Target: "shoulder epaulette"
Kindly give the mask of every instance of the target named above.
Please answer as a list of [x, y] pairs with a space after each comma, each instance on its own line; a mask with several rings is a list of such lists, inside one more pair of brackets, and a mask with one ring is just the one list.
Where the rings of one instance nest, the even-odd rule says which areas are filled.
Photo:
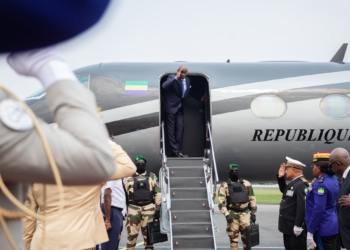
[[321, 176], [318, 181], [320, 183], [322, 183], [324, 181], [324, 177], [322, 176]]
[[308, 186], [309, 186], [309, 183], [305, 177], [302, 177], [300, 178], [303, 183]]

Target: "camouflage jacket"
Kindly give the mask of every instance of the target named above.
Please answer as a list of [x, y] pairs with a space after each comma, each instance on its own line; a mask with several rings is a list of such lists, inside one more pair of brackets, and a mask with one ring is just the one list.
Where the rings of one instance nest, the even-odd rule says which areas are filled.
[[[256, 214], [257, 211], [256, 200], [253, 189], [251, 185], [247, 180], [243, 180], [243, 184], [245, 185], [247, 191], [249, 202], [244, 203], [240, 204], [231, 204], [230, 203], [229, 208], [243, 209], [249, 207], [252, 214]], [[227, 182], [223, 182], [220, 187], [219, 189], [218, 198], [219, 204], [218, 206], [221, 212], [226, 216], [230, 214], [226, 206], [227, 204], [227, 196], [229, 196], [229, 193], [228, 186]], [[229, 183], [234, 183], [230, 180], [228, 180]]]
[[[154, 202], [155, 200], [155, 205], [158, 207], [160, 207], [161, 203], [161, 191], [159, 187], [158, 186], [158, 179], [156, 175], [154, 173], [150, 172], [149, 181], [149, 185], [151, 190], [150, 190], [153, 194]], [[126, 190], [129, 196], [131, 195], [129, 194], [134, 192], [134, 181], [133, 177], [127, 177], [124, 182]], [[145, 180], [146, 178], [146, 172], [140, 175], [140, 174], [136, 172], [136, 178], [139, 180]]]

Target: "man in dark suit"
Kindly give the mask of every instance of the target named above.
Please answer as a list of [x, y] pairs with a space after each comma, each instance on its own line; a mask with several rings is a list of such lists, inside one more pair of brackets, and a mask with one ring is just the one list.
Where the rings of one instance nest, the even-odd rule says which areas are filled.
[[[309, 185], [308, 181], [303, 176], [303, 169], [305, 165], [296, 160], [286, 157], [287, 163], [285, 164], [281, 164], [278, 172], [277, 179], [280, 191], [283, 193], [282, 199], [280, 204], [279, 219], [279, 223], [278, 230], [283, 233], [284, 246], [286, 250], [306, 250], [306, 236], [307, 230], [305, 230], [305, 189], [307, 189]], [[285, 177], [290, 180], [289, 184], [286, 183]]]
[[182, 65], [178, 69], [176, 75], [174, 74], [168, 76], [167, 80], [163, 83], [162, 88], [165, 92], [165, 93], [162, 105], [162, 109], [164, 113], [165, 126], [167, 131], [173, 158], [174, 157], [185, 157], [182, 153], [182, 149], [184, 126], [184, 121], [182, 100], [187, 96], [189, 92], [191, 87], [190, 80], [187, 76], [188, 70], [186, 66]]
[[347, 249], [350, 249], [350, 227], [349, 229], [350, 221], [350, 196], [349, 198], [350, 190], [350, 182], [349, 177], [347, 177], [350, 170], [350, 164], [349, 153], [346, 149], [342, 148], [335, 148], [331, 153], [329, 161], [330, 161], [330, 165], [338, 176], [340, 177], [340, 187], [338, 197], [338, 201], [337, 208], [338, 212], [339, 232], [341, 246]]

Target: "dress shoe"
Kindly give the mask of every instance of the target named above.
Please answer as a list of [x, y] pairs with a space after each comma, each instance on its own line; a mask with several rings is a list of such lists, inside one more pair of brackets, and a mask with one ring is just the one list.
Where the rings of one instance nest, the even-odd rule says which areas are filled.
[[182, 153], [178, 153], [178, 157], [188, 157], [188, 155], [183, 155]]
[[180, 157], [178, 153], [172, 153], [172, 157]]

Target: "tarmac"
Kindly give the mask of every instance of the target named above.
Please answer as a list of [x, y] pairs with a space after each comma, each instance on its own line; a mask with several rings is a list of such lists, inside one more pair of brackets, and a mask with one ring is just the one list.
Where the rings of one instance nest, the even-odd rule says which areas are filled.
[[[278, 230], [278, 219], [279, 205], [266, 205], [258, 204], [257, 219], [256, 223], [260, 224], [259, 225], [260, 239], [260, 244], [251, 249], [274, 249], [284, 249], [283, 242], [283, 238], [282, 234]], [[215, 206], [214, 216], [218, 226], [219, 232], [215, 232], [215, 237], [216, 241], [217, 249], [222, 250], [230, 250], [229, 238], [226, 233], [226, 220], [222, 213], [218, 209], [217, 204]], [[170, 245], [170, 241], [166, 242], [154, 244], [154, 249], [159, 250], [167, 250], [171, 249]], [[121, 238], [119, 249], [124, 250], [126, 245], [127, 235], [126, 231], [124, 226]], [[144, 249], [142, 236], [140, 231], [136, 249]], [[239, 249], [243, 249], [242, 247], [241, 240], [239, 240]], [[124, 225], [125, 227], [125, 220]]]

